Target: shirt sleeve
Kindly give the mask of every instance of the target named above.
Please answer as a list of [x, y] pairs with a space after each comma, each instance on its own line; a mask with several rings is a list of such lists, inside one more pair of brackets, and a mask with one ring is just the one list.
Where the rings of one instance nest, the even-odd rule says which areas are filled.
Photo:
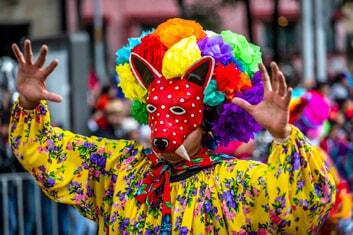
[[133, 141], [117, 140], [110, 140], [102, 138], [82, 136], [51, 126], [49, 111], [45, 102], [40, 103], [34, 110], [24, 110], [17, 101], [13, 108], [9, 130], [9, 141], [16, 157], [27, 171], [32, 174], [46, 195], [55, 201], [76, 206], [81, 212], [85, 216], [96, 221], [107, 203], [107, 196], [112, 189], [122, 178], [119, 174], [126, 168], [125, 163], [128, 161], [131, 165], [141, 160], [141, 155], [142, 147], [138, 145]]
[[289, 138], [282, 143], [273, 143], [268, 161], [268, 166], [266, 172], [268, 197], [269, 201], [268, 206], [271, 223], [275, 233], [279, 233], [310, 234], [315, 233], [319, 226], [325, 219], [335, 200], [335, 185], [334, 180], [327, 167], [317, 148], [313, 148], [310, 143], [306, 138], [296, 127], [292, 126], [292, 130]]

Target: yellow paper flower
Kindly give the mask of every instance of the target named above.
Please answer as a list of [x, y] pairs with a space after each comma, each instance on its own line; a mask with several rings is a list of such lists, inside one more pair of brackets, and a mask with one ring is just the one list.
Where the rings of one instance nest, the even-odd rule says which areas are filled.
[[131, 70], [129, 63], [124, 63], [126, 64], [117, 65], [116, 67], [116, 71], [119, 77], [120, 82], [119, 82], [118, 86], [121, 87], [124, 94], [126, 98], [128, 98], [132, 100], [137, 100], [143, 102], [145, 102], [147, 93], [146, 89], [139, 84], [137, 80], [134, 76]]
[[186, 37], [189, 37], [193, 35], [195, 36], [197, 40], [204, 38], [206, 35], [201, 25], [195, 21], [190, 20], [186, 20], [178, 18], [172, 18], [174, 19], [170, 19], [163, 23], [159, 25], [154, 33], [156, 35], [157, 35], [164, 45], [168, 48], [169, 48], [182, 39]]
[[166, 79], [169, 79], [177, 77], [181, 77], [191, 65], [201, 58], [201, 53], [198, 47], [195, 35], [183, 39], [178, 42], [171, 47], [165, 54], [163, 58], [162, 69], [162, 73]]

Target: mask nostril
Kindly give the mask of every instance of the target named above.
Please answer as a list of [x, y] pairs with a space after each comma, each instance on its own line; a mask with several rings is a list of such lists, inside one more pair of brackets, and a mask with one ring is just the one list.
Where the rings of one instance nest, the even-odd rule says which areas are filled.
[[166, 149], [168, 145], [168, 143], [169, 143], [167, 139], [163, 138], [157, 138], [153, 140], [153, 145], [158, 149], [162, 151]]

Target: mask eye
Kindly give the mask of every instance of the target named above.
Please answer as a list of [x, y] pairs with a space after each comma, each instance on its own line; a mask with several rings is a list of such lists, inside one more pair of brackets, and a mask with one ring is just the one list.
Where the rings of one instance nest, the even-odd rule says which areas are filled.
[[150, 113], [152, 113], [156, 111], [157, 109], [154, 105], [150, 104], [147, 104], [147, 111]]
[[186, 113], [186, 110], [183, 108], [179, 106], [174, 106], [170, 108], [170, 111], [174, 114], [178, 115], [182, 115]]

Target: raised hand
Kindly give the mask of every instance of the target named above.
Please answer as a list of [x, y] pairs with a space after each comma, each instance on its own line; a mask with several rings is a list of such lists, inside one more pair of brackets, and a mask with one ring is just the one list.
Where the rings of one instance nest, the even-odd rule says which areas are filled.
[[16, 81], [16, 85], [17, 89], [20, 94], [19, 98], [22, 106], [27, 109], [33, 109], [42, 100], [47, 100], [56, 102], [60, 102], [63, 98], [57, 94], [48, 91], [46, 87], [45, 82], [48, 77], [54, 70], [58, 64], [58, 60], [53, 60], [47, 67], [43, 67], [48, 52], [48, 48], [45, 44], [41, 47], [39, 55], [34, 64], [32, 58], [32, 52], [31, 43], [29, 40], [25, 40], [24, 45], [24, 54], [20, 51], [19, 47], [15, 44], [12, 45], [12, 49], [17, 59], [19, 67]]
[[272, 76], [272, 83], [265, 67], [263, 64], [259, 65], [260, 70], [262, 74], [262, 78], [264, 83], [264, 96], [263, 101], [256, 105], [252, 105], [246, 101], [242, 99], [238, 98], [234, 98], [233, 102], [250, 113], [254, 118], [257, 122], [269, 131], [273, 137], [280, 138], [286, 138], [290, 133], [290, 127], [288, 123], [289, 119], [289, 104], [291, 97], [292, 88], [288, 88], [283, 74], [278, 67], [276, 63], [272, 62], [271, 64]]

